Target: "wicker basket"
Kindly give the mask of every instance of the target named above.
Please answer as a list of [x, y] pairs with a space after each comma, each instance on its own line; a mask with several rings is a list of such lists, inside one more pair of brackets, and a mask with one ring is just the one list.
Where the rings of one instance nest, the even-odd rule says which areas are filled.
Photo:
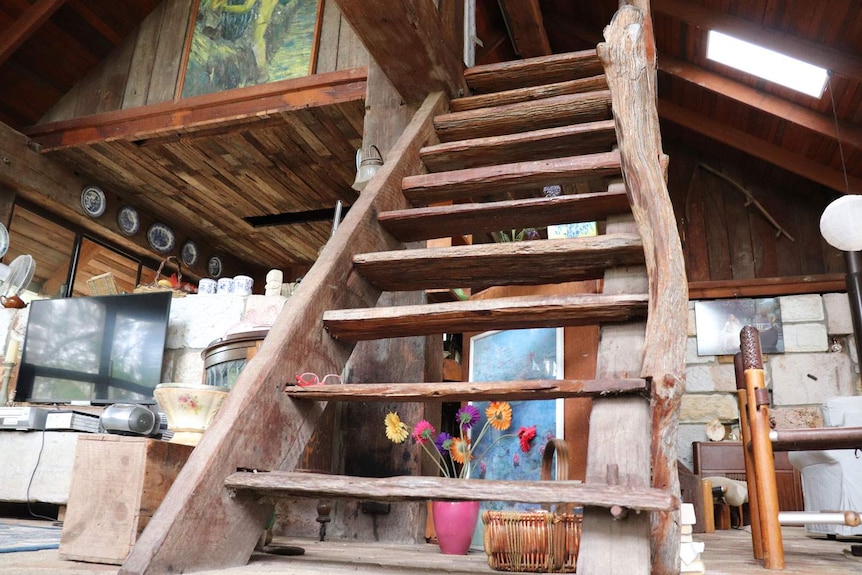
[[[564, 573], [575, 573], [580, 539], [582, 515], [571, 512], [571, 504], [567, 509], [552, 511], [547, 510], [525, 511], [485, 511], [482, 515], [484, 530], [484, 545], [490, 567], [494, 570], [516, 572]], [[568, 479], [568, 452], [565, 441], [553, 438], [546, 446], [542, 464], [541, 480], [550, 480], [554, 453], [557, 452], [556, 480]]]
[[181, 264], [177, 258], [173, 256], [168, 256], [161, 262], [151, 283], [138, 285], [134, 289], [134, 293], [144, 293], [166, 291], [172, 292], [172, 297], [176, 298], [180, 297], [184, 297], [188, 294], [183, 290], [160, 286], [158, 282], [161, 276], [165, 264], [172, 260], [176, 263], [178, 280], [182, 280], [182, 275]]

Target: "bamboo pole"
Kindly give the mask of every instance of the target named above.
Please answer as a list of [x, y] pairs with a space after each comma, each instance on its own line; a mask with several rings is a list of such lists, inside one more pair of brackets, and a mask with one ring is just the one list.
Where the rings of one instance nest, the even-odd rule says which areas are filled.
[[764, 377], [758, 330], [751, 326], [744, 326], [740, 335], [748, 405], [747, 410], [751, 435], [751, 447], [757, 486], [757, 495], [764, 549], [764, 566], [768, 569], [784, 569], [785, 564], [781, 529], [778, 520], [779, 507], [772, 447], [769, 437], [770, 430], [768, 412], [768, 406], [763, 402], [758, 401], [758, 390], [765, 390]]

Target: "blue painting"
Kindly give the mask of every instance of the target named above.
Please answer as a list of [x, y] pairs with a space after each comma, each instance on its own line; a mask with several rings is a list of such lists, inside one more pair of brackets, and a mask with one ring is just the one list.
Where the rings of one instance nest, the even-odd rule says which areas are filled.
[[[473, 337], [470, 342], [470, 381], [506, 381], [552, 379], [562, 379], [563, 328], [537, 328], [532, 329], [489, 332]], [[539, 479], [544, 449], [549, 439], [563, 436], [562, 400], [539, 400], [535, 401], [511, 401], [513, 416], [509, 430], [502, 432], [491, 429], [481, 443], [489, 445], [503, 433], [516, 433], [520, 427], [536, 426], [536, 437], [529, 452], [522, 452], [517, 438], [508, 438], [496, 444], [472, 471], [472, 478], [533, 481]], [[523, 509], [536, 508], [536, 505], [516, 504], [497, 501], [482, 502], [481, 510]], [[473, 546], [482, 548], [482, 526], [480, 522], [474, 535]], [[488, 402], [475, 402], [476, 406], [483, 415]]]

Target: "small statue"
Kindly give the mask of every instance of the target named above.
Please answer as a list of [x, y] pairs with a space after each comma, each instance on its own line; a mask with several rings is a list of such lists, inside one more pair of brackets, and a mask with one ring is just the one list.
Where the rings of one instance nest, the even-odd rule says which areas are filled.
[[266, 296], [274, 296], [281, 295], [281, 291], [283, 279], [283, 271], [276, 269], [272, 269], [266, 274], [265, 293]]

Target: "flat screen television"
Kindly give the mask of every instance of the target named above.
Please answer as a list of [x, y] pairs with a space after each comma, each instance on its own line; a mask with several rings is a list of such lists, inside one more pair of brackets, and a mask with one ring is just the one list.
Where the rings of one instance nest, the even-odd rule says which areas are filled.
[[133, 294], [36, 300], [31, 302], [16, 391], [16, 401], [38, 403], [59, 403], [88, 402], [94, 405], [117, 403], [155, 404], [154, 389], [160, 382], [171, 303], [171, 291]]

